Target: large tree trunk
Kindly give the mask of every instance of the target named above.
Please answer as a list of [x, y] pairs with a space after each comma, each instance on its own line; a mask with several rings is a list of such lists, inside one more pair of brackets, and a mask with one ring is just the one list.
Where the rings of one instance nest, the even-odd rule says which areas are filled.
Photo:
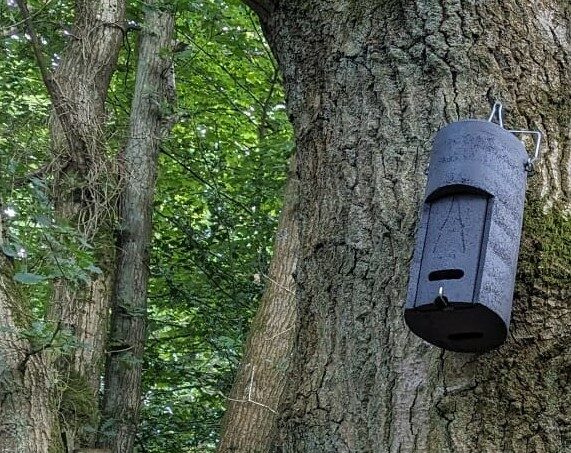
[[151, 219], [156, 177], [158, 152], [161, 139], [170, 128], [173, 119], [174, 79], [172, 56], [172, 39], [174, 23], [171, 11], [157, 1], [148, 5], [140, 43], [136, 83], [131, 113], [129, 139], [120, 163], [124, 180], [119, 207], [120, 222], [117, 249], [116, 275], [112, 301], [111, 329], [105, 375], [102, 429], [98, 444], [118, 453], [132, 452], [138, 421], [141, 396], [141, 379], [144, 345], [146, 337], [146, 318], [149, 254], [152, 226]]
[[266, 288], [251, 327], [241, 366], [236, 378], [223, 422], [223, 432], [218, 452], [267, 452], [271, 445], [277, 418], [277, 411], [287, 381], [293, 344], [296, 332], [296, 309], [294, 276], [299, 250], [299, 239], [296, 220], [298, 183], [295, 173], [295, 157], [292, 157], [292, 166], [284, 196], [284, 204], [280, 217], [274, 248], [274, 253], [266, 281]]
[[[267, 37], [282, 70], [298, 150], [300, 255], [297, 279], [299, 326], [293, 368], [281, 419], [279, 449], [300, 452], [476, 452], [562, 452], [571, 449], [570, 427], [569, 356], [570, 317], [568, 308], [571, 229], [562, 212], [570, 208], [571, 44], [571, 28], [568, 2], [519, 0], [479, 2], [441, 1], [436, 0], [371, 2], [321, 1], [309, 2], [295, 1], [250, 1], [260, 14]], [[507, 127], [539, 129], [545, 134], [544, 158], [531, 184], [510, 338], [499, 350], [484, 354], [447, 353], [419, 340], [404, 326], [402, 310], [431, 137], [445, 123], [469, 117], [485, 118], [494, 99], [501, 99], [507, 107]]]

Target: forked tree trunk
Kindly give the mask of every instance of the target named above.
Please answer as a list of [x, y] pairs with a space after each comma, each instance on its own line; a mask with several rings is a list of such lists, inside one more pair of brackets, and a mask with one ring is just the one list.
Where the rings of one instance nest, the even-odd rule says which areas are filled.
[[124, 0], [106, 0], [92, 1], [82, 0], [76, 2], [75, 22], [70, 43], [54, 75], [55, 82], [61, 89], [63, 103], [69, 116], [71, 129], [58, 120], [57, 109], [52, 120], [53, 153], [56, 182], [54, 193], [57, 213], [77, 226], [79, 231], [90, 239], [99, 238], [97, 246], [104, 245], [95, 251], [106, 274], [94, 278], [89, 287], [82, 287], [63, 281], [57, 284], [53, 300], [53, 318], [72, 328], [80, 345], [71, 359], [71, 370], [85, 378], [95, 397], [99, 391], [102, 358], [110, 291], [109, 266], [112, 258], [109, 254], [111, 234], [109, 217], [114, 215], [113, 196], [117, 189], [115, 181], [116, 177], [110, 152], [105, 142], [105, 105], [109, 84], [116, 65], [124, 31], [123, 27], [125, 4]]
[[277, 419], [277, 412], [286, 383], [296, 331], [296, 311], [295, 288], [293, 277], [299, 252], [299, 240], [296, 217], [298, 184], [295, 172], [295, 157], [293, 157], [290, 174], [284, 196], [284, 204], [280, 217], [269, 274], [265, 276], [266, 288], [250, 330], [241, 367], [236, 377], [223, 422], [223, 430], [218, 452], [266, 452], [270, 448]]
[[129, 138], [120, 163], [124, 181], [120, 199], [116, 273], [112, 302], [111, 329], [105, 375], [102, 427], [98, 444], [109, 448], [115, 453], [127, 453], [132, 451], [138, 422], [141, 397], [141, 379], [144, 345], [146, 337], [146, 318], [149, 254], [152, 226], [151, 219], [160, 141], [172, 126], [174, 102], [174, 78], [172, 56], [173, 17], [168, 5], [162, 5], [159, 0], [148, 2], [140, 41], [136, 83], [131, 112]]
[[[300, 256], [297, 278], [299, 328], [292, 371], [280, 423], [276, 450], [294, 452], [561, 452], [571, 450], [569, 372], [570, 314], [569, 310], [571, 254], [569, 247], [570, 226], [564, 215], [571, 206], [570, 168], [571, 74], [571, 17], [568, 2], [519, 0], [475, 2], [430, 0], [373, 2], [319, 1], [294, 1], [249, 1], [261, 15], [265, 32], [282, 71], [298, 149]], [[508, 127], [539, 129], [547, 136], [538, 175], [531, 179], [511, 331], [508, 342], [498, 350], [484, 354], [447, 353], [418, 340], [403, 324], [403, 308], [414, 236], [431, 138], [443, 124], [470, 117], [486, 117], [493, 100], [504, 101]]]

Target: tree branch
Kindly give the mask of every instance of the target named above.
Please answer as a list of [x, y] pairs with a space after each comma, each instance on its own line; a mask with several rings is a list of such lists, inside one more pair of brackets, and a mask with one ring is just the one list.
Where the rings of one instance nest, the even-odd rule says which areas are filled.
[[69, 112], [64, 109], [64, 98], [60, 88], [56, 82], [50, 69], [46, 58], [41, 49], [41, 44], [32, 22], [32, 19], [27, 4], [26, 0], [15, 0], [23, 17], [22, 21], [25, 25], [26, 31], [29, 34], [34, 55], [42, 77], [42, 79], [45, 85], [57, 116], [60, 121], [71, 149], [73, 149], [73, 140], [69, 133], [73, 131]]
[[159, 147], [159, 152], [169, 157], [178, 164], [184, 169], [190, 173], [193, 178], [197, 180], [213, 190], [219, 195], [225, 198], [233, 203], [252, 216], [254, 214], [253, 211], [244, 204], [238, 200], [234, 198], [214, 185], [209, 182], [188, 166], [173, 154], [163, 147]]
[[273, 13], [274, 9], [274, 2], [271, 0], [242, 0], [244, 4], [251, 8], [261, 19], [265, 19], [269, 17]]
[[29, 351], [25, 353], [25, 356], [21, 362], [18, 367], [19, 371], [23, 374], [25, 373], [27, 364], [30, 358], [35, 355], [38, 354], [52, 346], [61, 328], [61, 321], [58, 321], [54, 330], [50, 338], [47, 342], [40, 346], [35, 348], [30, 349]]
[[27, 6], [27, 2], [24, 0], [17, 0], [17, 4], [22, 15], [23, 19], [20, 23], [24, 23], [26, 30], [30, 37], [33, 51], [43, 80], [50, 93], [50, 97], [52, 97], [52, 86], [54, 83], [52, 74], [48, 67], [45, 57], [41, 50], [40, 42], [39, 40], [32, 22], [30, 13]]
[[[14, 35], [18, 33], [18, 27], [23, 24], [25, 24], [26, 19], [17, 22], [9, 25], [1, 29], [1, 35], [4, 37], [8, 37]], [[44, 10], [51, 4], [53, 0], [49, 0], [44, 4], [32, 14], [29, 14], [30, 19], [38, 15]], [[21, 7], [18, 1], [17, 3], [20, 8], [21, 12]]]

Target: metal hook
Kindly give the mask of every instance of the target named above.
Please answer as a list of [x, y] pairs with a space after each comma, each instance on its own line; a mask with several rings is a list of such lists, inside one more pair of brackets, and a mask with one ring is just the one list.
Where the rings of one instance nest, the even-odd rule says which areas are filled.
[[438, 296], [435, 300], [435, 304], [441, 308], [442, 309], [446, 309], [448, 306], [448, 301], [446, 297], [444, 296], [443, 291], [443, 287], [439, 287]]
[[539, 159], [540, 155], [540, 147], [542, 139], [542, 134], [540, 131], [520, 130], [509, 130], [510, 133], [517, 134], [530, 134], [534, 136], [535, 150], [533, 158], [528, 158], [526, 165], [526, 169], [530, 174], [533, 173], [534, 167], [534, 163]]
[[430, 163], [428, 163], [424, 171], [424, 174], [427, 175], [429, 174], [429, 171]]
[[503, 128], [503, 115], [502, 111], [503, 107], [502, 103], [496, 100], [492, 108], [492, 109], [488, 122], [492, 122], [492, 121], [496, 115], [497, 117], [499, 126]]
[[[534, 164], [540, 157], [540, 148], [542, 139], [542, 135], [540, 131], [520, 130], [509, 130], [510, 133], [517, 134], [530, 134], [534, 136], [535, 148], [534, 154], [532, 158], [530, 157], [525, 165], [525, 169], [530, 175], [533, 174], [534, 168]], [[494, 117], [497, 117], [499, 126], [503, 128], [503, 106], [500, 101], [496, 101], [493, 105], [491, 113], [488, 120], [489, 122], [493, 121]]]

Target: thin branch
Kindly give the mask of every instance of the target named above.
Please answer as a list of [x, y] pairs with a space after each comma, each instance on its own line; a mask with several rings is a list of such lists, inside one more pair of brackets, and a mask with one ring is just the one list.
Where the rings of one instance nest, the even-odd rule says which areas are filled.
[[274, 57], [261, 31], [258, 23], [257, 23], [252, 15], [250, 15], [250, 21], [252, 26], [255, 31], [258, 38], [263, 45], [264, 50], [268, 57], [268, 59], [272, 65], [275, 71], [279, 70], [276, 64], [275, 58]]
[[42, 179], [48, 172], [51, 169], [52, 163], [46, 163], [36, 170], [32, 172], [20, 177], [14, 178], [13, 184], [13, 188], [19, 188], [30, 182], [31, 180], [36, 179]]
[[[24, 19], [1, 29], [3, 36], [11, 36], [17, 33], [17, 27], [25, 23], [26, 19]], [[29, 14], [29, 20], [38, 15], [50, 5], [54, 0], [49, 0], [45, 3], [32, 14]], [[20, 6], [19, 1], [17, 6]]]
[[3, 38], [7, 38], [18, 34], [19, 32], [19, 30], [15, 27], [7, 27], [3, 28], [0, 34], [1, 37]]
[[57, 256], [57, 254], [50, 240], [44, 231], [41, 232], [54, 258], [56, 264], [61, 274], [61, 277], [65, 279], [69, 279], [68, 278]]
[[51, 97], [54, 84], [53, 75], [49, 69], [45, 56], [41, 50], [40, 40], [39, 40], [32, 22], [32, 17], [28, 9], [27, 2], [24, 0], [16, 0], [20, 11], [24, 19], [20, 23], [25, 24], [26, 31], [30, 37], [33, 51], [44, 83], [50, 92]]
[[270, 277], [270, 276], [263, 273], [260, 273], [260, 275], [278, 287], [289, 293], [293, 295], [295, 295], [295, 292], [288, 288], [282, 285], [278, 282]]
[[288, 328], [270, 337], [266, 338], [266, 341], [270, 341], [288, 332], [294, 328], [296, 326], [294, 325], [293, 325]]
[[272, 77], [271, 84], [264, 102], [260, 118], [260, 123], [258, 127], [258, 135], [259, 133], [258, 142], [261, 143], [266, 135], [265, 131], [269, 128], [272, 132], [276, 132], [268, 122], [268, 112], [271, 106], [271, 101], [276, 87], [279, 79], [279, 71], [275, 69]]
[[109, 355], [128, 351], [133, 349], [135, 347], [132, 345], [125, 348], [121, 349], [106, 350], [105, 353], [105, 354]]
[[54, 330], [48, 342], [44, 343], [44, 344], [37, 348], [32, 349], [26, 353], [24, 358], [18, 367], [19, 371], [23, 374], [25, 373], [27, 363], [32, 356], [37, 354], [51, 347], [54, 343], [55, 339], [61, 328], [61, 321], [58, 321]]
[[237, 78], [233, 71], [229, 69], [223, 64], [219, 61], [221, 60], [211, 54], [203, 47], [191, 36], [183, 32], [183, 36], [197, 48], [201, 52], [206, 56], [228, 76], [236, 85], [247, 93], [253, 100], [257, 105], [263, 108], [263, 104], [253, 92]]

